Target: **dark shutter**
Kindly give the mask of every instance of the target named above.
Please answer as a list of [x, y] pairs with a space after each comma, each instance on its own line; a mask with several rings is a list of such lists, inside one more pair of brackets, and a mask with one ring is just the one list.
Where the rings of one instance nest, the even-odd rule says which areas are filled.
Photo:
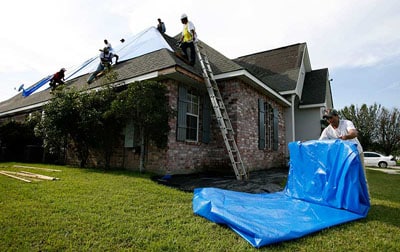
[[178, 111], [177, 140], [180, 141], [185, 141], [186, 139], [186, 132], [187, 124], [186, 120], [187, 108], [187, 89], [184, 87], [180, 85], [179, 88], [178, 107]]
[[210, 103], [210, 99], [208, 95], [204, 95], [203, 98], [203, 114], [202, 133], [202, 142], [205, 143], [209, 143], [210, 141], [210, 130], [211, 118]]
[[258, 100], [259, 119], [259, 148], [260, 150], [265, 149], [265, 112], [264, 101], [261, 99]]
[[279, 112], [277, 108], [274, 108], [273, 111], [273, 135], [274, 133], [273, 140], [273, 149], [274, 151], [278, 150], [279, 140]]

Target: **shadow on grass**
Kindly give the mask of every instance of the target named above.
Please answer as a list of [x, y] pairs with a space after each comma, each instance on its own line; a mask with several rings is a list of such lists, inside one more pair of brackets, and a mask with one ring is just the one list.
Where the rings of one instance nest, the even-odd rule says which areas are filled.
[[400, 212], [398, 208], [390, 207], [382, 205], [372, 205], [366, 220], [369, 221], [376, 221], [383, 222], [389, 225], [394, 225], [392, 226], [400, 227]]
[[83, 172], [87, 173], [106, 174], [116, 176], [125, 176], [143, 178], [150, 178], [155, 175], [155, 174], [147, 172], [131, 171], [132, 170], [120, 169], [113, 168], [111, 169], [91, 168], [77, 168], [75, 169], [79, 169]]

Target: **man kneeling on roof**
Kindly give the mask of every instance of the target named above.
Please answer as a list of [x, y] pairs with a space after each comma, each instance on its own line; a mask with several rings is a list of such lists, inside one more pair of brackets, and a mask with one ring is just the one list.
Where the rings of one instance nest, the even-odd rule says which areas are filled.
[[50, 82], [49, 84], [52, 89], [52, 91], [54, 91], [58, 83], [59, 85], [64, 84], [64, 72], [67, 70], [64, 68], [60, 68], [62, 69], [58, 72], [56, 72], [50, 80]]
[[105, 68], [109, 69], [111, 67], [112, 63], [112, 59], [115, 57], [116, 59], [115, 64], [119, 63], [118, 62], [119, 56], [116, 54], [111, 53], [108, 47], [104, 47], [104, 48], [100, 54], [100, 62], [95, 72], [93, 72], [90, 76], [87, 81], [88, 84], [91, 84], [98, 74], [102, 72]]

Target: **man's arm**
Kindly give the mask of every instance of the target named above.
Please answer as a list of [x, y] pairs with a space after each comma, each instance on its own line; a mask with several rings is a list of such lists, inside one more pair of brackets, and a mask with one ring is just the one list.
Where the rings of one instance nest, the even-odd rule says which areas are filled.
[[358, 136], [358, 131], [355, 129], [350, 129], [347, 134], [339, 137], [339, 138], [343, 140], [347, 140], [352, 139]]

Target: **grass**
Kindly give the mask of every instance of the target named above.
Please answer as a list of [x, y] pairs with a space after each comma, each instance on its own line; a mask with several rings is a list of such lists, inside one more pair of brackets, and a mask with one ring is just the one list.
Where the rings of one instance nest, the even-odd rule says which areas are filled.
[[[0, 175], [0, 251], [7, 251], [399, 251], [400, 245], [400, 176], [387, 174], [377, 171], [367, 171], [367, 175], [372, 199], [372, 206], [367, 218], [327, 229], [299, 239], [256, 249], [228, 228], [213, 223], [193, 214], [191, 201], [193, 194], [176, 190], [153, 182], [148, 174], [140, 174], [127, 171], [119, 171], [103, 172], [98, 170], [28, 164], [34, 166], [63, 170], [61, 172], [29, 171], [46, 175], [60, 177], [58, 181], [37, 181], [28, 183]], [[22, 168], [13, 168], [14, 163], [0, 163], [0, 170], [19, 171]]]

